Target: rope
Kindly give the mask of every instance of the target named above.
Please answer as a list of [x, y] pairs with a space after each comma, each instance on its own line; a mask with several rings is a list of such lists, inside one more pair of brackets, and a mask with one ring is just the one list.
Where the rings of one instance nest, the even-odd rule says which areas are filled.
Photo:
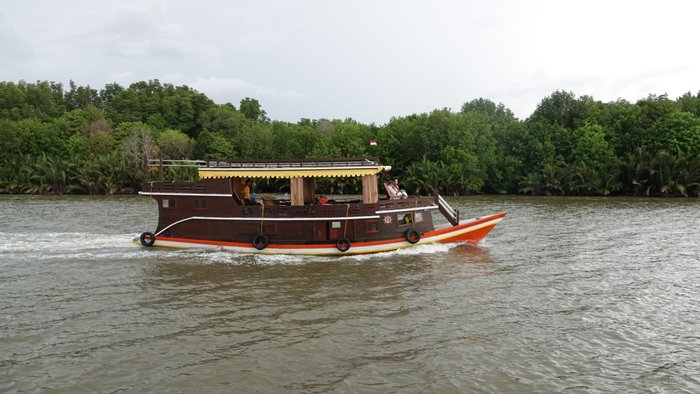
[[264, 216], [264, 203], [261, 207], [261, 214], [260, 229], [259, 234], [263, 234], [263, 230]]
[[[415, 209], [412, 213], [412, 222], [414, 225], [414, 227], [416, 222], [415, 217], [416, 213]], [[418, 207], [419, 203], [418, 204], [418, 199], [416, 199], [415, 202], [416, 209]]]
[[346, 232], [348, 220], [349, 214], [350, 203], [346, 204], [347, 209], [346, 210], [346, 218], [345, 222], [344, 229], [343, 237], [346, 237]]

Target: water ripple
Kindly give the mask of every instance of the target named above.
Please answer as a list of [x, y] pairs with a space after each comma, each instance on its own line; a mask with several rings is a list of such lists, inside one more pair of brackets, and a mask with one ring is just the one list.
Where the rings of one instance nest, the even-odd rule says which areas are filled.
[[336, 258], [247, 256], [218, 251], [151, 250], [131, 245], [133, 234], [152, 227], [156, 217], [150, 200], [139, 198], [65, 198], [0, 196], [0, 294], [0, 391], [119, 392], [476, 392], [656, 392], [691, 393], [700, 391], [700, 336], [696, 327], [700, 317], [700, 211], [695, 200], [661, 200], [476, 197], [450, 200], [463, 212], [512, 212], [479, 247], [444, 245], [370, 256]]

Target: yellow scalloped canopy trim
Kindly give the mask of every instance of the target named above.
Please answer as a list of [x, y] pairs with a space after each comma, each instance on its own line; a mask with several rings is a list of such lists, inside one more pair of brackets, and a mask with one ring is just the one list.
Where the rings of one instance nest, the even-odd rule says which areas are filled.
[[329, 168], [330, 167], [319, 168], [301, 168], [297, 169], [285, 168], [262, 168], [258, 169], [244, 168], [239, 169], [229, 168], [199, 168], [199, 178], [224, 178], [233, 177], [256, 178], [285, 178], [308, 177], [357, 177], [377, 174], [381, 172], [390, 170], [392, 166], [363, 166], [359, 167]]

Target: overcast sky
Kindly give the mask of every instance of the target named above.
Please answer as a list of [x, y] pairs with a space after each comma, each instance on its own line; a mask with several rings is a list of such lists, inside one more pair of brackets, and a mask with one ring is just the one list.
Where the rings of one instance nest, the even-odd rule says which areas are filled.
[[392, 116], [404, 116], [446, 107], [458, 111], [463, 103], [479, 97], [502, 103], [522, 119], [528, 117], [542, 99], [556, 90], [573, 91], [577, 96], [588, 95], [605, 102], [623, 98], [633, 102], [650, 94], [668, 94], [671, 99], [700, 89], [700, 1], [593, 0], [547, 1], [438, 1], [327, 1], [118, 1], [31, 1], [0, 0], [0, 81], [73, 81], [99, 89], [114, 81], [126, 87], [133, 82], [154, 79], [167, 83], [190, 86], [220, 103], [231, 102], [237, 106], [242, 97], [257, 98], [271, 119], [295, 122], [302, 118], [352, 118], [365, 123], [386, 124]]

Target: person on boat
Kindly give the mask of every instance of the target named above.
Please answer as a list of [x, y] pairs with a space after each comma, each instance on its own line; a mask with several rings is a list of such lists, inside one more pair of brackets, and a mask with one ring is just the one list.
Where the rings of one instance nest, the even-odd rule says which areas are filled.
[[250, 197], [249, 204], [252, 205], [257, 205], [256, 196], [253, 190], [251, 190], [250, 193]]
[[250, 179], [244, 179], [243, 181], [243, 185], [242, 189], [244, 204], [246, 205], [250, 205], [251, 197], [251, 190], [249, 185]]
[[398, 179], [394, 179], [394, 181], [389, 183], [384, 183], [384, 186], [390, 199], [402, 199], [407, 198], [407, 193], [399, 187], [398, 183]]
[[320, 205], [324, 205], [328, 204], [328, 201], [326, 197], [322, 195], [318, 198], [318, 202]]

